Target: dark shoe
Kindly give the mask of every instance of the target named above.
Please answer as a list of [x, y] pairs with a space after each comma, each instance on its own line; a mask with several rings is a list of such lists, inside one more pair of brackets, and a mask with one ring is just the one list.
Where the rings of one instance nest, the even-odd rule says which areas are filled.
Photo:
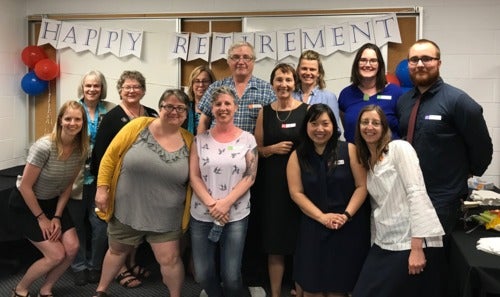
[[151, 273], [147, 268], [143, 267], [138, 264], [136, 264], [134, 265], [128, 269], [132, 274], [140, 280], [144, 280], [148, 278], [151, 274]]
[[74, 273], [74, 284], [77, 286], [83, 286], [87, 284], [88, 282], [87, 270], [83, 270]]
[[52, 293], [48, 294], [41, 294], [39, 293], [37, 297], [53, 297], [54, 295]]
[[101, 291], [97, 291], [95, 295], [92, 297], [111, 297], [111, 295], [110, 295], [105, 292]]
[[142, 285], [142, 282], [136, 277], [133, 274], [130, 270], [126, 270], [118, 275], [115, 279], [120, 285], [126, 288], [134, 288], [138, 287]]
[[90, 283], [95, 284], [99, 282], [101, 274], [101, 270], [89, 270], [88, 272], [88, 276], [87, 280], [89, 284]]

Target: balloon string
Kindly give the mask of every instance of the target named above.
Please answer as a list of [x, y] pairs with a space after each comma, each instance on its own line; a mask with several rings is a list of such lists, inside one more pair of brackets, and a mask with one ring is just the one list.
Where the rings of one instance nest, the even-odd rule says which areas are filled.
[[[53, 123], [52, 122], [52, 118], [51, 99], [51, 92], [50, 83], [49, 81], [48, 88], [48, 99], [47, 108], [47, 112], [44, 130], [44, 134], [48, 134], [49, 133], [51, 128], [52, 128]], [[49, 130], [49, 131], [46, 130], [50, 129]]]

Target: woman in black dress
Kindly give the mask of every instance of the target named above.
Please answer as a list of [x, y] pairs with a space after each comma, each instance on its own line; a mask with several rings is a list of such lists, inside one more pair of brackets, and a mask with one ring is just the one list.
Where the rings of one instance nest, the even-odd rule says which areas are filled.
[[366, 171], [358, 161], [355, 145], [338, 141], [339, 136], [337, 132], [336, 120], [331, 109], [326, 104], [315, 104], [310, 107], [304, 120], [301, 133], [304, 139], [290, 157], [287, 167], [288, 184], [292, 198], [302, 211], [294, 261], [294, 278], [304, 291], [304, 296], [346, 296], [353, 289], [370, 245], [369, 220], [370, 212], [369, 205], [365, 200], [367, 194], [366, 181]]
[[300, 211], [290, 198], [286, 176], [286, 166], [290, 154], [299, 142], [299, 132], [309, 105], [294, 99], [292, 95], [298, 81], [296, 71], [289, 64], [278, 64], [272, 72], [270, 82], [275, 92], [277, 100], [260, 110], [256, 124], [255, 135], [261, 160], [259, 172], [259, 184], [262, 190], [259, 197], [261, 206], [260, 210], [262, 242], [264, 252], [268, 255], [268, 270], [271, 288], [271, 297], [281, 297], [281, 286], [285, 268], [285, 255], [293, 255], [295, 248], [296, 237]]

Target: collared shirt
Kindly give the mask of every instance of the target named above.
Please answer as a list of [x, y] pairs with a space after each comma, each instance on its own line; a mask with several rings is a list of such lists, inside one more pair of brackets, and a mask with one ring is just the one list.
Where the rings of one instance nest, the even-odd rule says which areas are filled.
[[340, 93], [339, 98], [339, 109], [343, 112], [344, 134], [345, 139], [349, 142], [354, 143], [354, 137], [358, 118], [360, 110], [367, 105], [374, 104], [381, 107], [388, 120], [393, 139], [399, 139], [399, 127], [396, 112], [397, 101], [402, 94], [402, 89], [396, 85], [392, 84], [387, 84], [383, 90], [365, 99], [363, 92], [359, 88], [358, 86], [351, 84], [343, 89]]
[[448, 84], [447, 85], [440, 77], [432, 87], [422, 94], [415, 88], [402, 95], [398, 101], [397, 108], [401, 137], [406, 138], [411, 110], [417, 98], [422, 96], [416, 119], [413, 146], [417, 153], [428, 193], [438, 214], [447, 213], [450, 207], [458, 206], [460, 198], [464, 197], [468, 194], [467, 179], [469, 174], [480, 176], [485, 172], [492, 159], [493, 145], [482, 112], [482, 107], [463, 91]]
[[[332, 92], [325, 89], [319, 89], [319, 86], [316, 86], [311, 92], [308, 99], [306, 103], [310, 105], [321, 103], [328, 105], [332, 110], [336, 118], [337, 122], [338, 131], [342, 133], [342, 125], [340, 119], [339, 106], [336, 95]], [[298, 91], [294, 91], [292, 95], [296, 100], [302, 101], [304, 93], [300, 88]]]
[[427, 194], [418, 159], [414, 150], [408, 142], [401, 140], [396, 140], [389, 143], [388, 151], [372, 170], [368, 170], [367, 183], [367, 188], [370, 195], [370, 200], [372, 208], [372, 241], [383, 249], [390, 250], [409, 250], [411, 246], [411, 237], [425, 238], [424, 246], [442, 247], [442, 236], [444, 232], [431, 201]]
[[[267, 82], [256, 77], [252, 76], [247, 85], [242, 97], [237, 99], [238, 108], [234, 116], [234, 124], [241, 129], [253, 134], [259, 110], [264, 106], [269, 104], [276, 100], [275, 94], [270, 84]], [[212, 83], [204, 94], [198, 106], [199, 109], [212, 120], [212, 126], [214, 123], [214, 118], [211, 111], [211, 96], [214, 89], [221, 86], [228, 86], [237, 94], [234, 81], [232, 77], [227, 77], [223, 79]]]

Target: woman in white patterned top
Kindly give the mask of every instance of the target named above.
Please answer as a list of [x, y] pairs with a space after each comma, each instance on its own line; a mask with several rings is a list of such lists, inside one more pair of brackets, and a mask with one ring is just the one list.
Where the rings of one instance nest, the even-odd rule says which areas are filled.
[[[233, 120], [237, 108], [236, 95], [230, 88], [223, 86], [215, 89], [212, 94], [212, 110], [216, 123], [214, 127], [209, 130], [199, 134], [195, 138], [195, 145], [191, 147], [190, 166], [190, 181], [194, 192], [191, 203], [191, 216], [190, 227], [195, 271], [197, 280], [210, 297], [215, 296], [237, 297], [244, 296], [241, 272], [241, 266], [250, 209], [250, 187], [254, 182], [257, 170], [257, 145], [253, 135], [235, 126]], [[220, 277], [217, 273], [217, 266], [215, 262], [217, 247], [220, 247]]]
[[442, 236], [444, 232], [427, 193], [416, 153], [408, 142], [401, 140], [391, 141], [391, 133], [387, 119], [381, 108], [376, 105], [368, 105], [361, 110], [358, 118], [355, 137], [359, 160], [368, 171], [367, 183], [372, 209], [372, 247], [366, 260], [353, 293], [352, 297], [371, 296], [440, 296], [439, 284], [440, 274], [439, 263], [442, 250]]
[[70, 215], [66, 208], [72, 188], [73, 183], [87, 156], [89, 139], [87, 129], [87, 120], [83, 106], [76, 101], [68, 101], [60, 108], [57, 118], [57, 122], [52, 133], [37, 140], [30, 149], [24, 171], [17, 188], [12, 192], [9, 202], [12, 217], [19, 228], [35, 247], [42, 253], [43, 257], [32, 264], [21, 280], [12, 291], [12, 297], [29, 297], [29, 286], [39, 278], [44, 277], [38, 296], [45, 297], [52, 297], [52, 289], [55, 283], [72, 263], [79, 247], [78, 237]]

